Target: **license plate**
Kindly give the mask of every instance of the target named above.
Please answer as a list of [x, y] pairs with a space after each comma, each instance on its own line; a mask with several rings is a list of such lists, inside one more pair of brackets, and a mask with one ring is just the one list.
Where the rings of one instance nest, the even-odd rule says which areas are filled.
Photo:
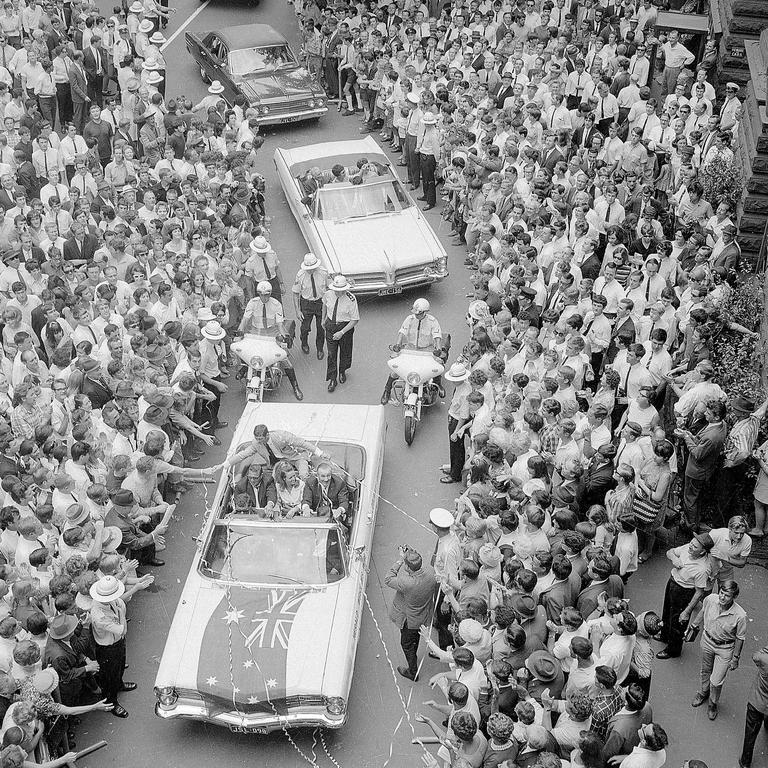
[[265, 727], [256, 727], [238, 726], [230, 725], [229, 728], [231, 732], [238, 733], [246, 733], [251, 734], [264, 735], [268, 733], [268, 729]]
[[394, 286], [378, 290], [378, 295], [381, 296], [391, 295], [398, 294], [402, 293], [403, 289], [402, 286]]
[[280, 122], [283, 123], [287, 123], [294, 122], [298, 121], [302, 119], [302, 116], [296, 115], [292, 116], [289, 116], [281, 118]]

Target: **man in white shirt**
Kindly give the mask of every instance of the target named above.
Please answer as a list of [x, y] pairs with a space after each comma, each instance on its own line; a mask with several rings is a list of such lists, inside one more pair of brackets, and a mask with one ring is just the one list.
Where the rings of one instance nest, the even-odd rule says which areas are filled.
[[661, 50], [664, 58], [663, 85], [663, 95], [665, 96], [674, 92], [677, 83], [678, 77], [683, 68], [691, 65], [695, 61], [695, 56], [679, 42], [679, 32], [676, 28], [669, 31], [667, 41], [662, 45]]
[[597, 278], [594, 283], [593, 292], [596, 295], [601, 295], [605, 297], [607, 302], [604, 312], [610, 318], [615, 317], [618, 307], [618, 302], [626, 295], [621, 285], [616, 279], [616, 266], [612, 263], [605, 263], [603, 275]]

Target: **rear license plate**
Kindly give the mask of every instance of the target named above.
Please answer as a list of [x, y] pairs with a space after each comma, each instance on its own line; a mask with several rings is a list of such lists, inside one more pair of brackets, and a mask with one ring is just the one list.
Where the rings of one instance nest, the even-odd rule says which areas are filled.
[[394, 286], [378, 290], [378, 295], [381, 296], [391, 295], [398, 294], [402, 293], [402, 286]]
[[256, 727], [238, 726], [230, 725], [229, 728], [231, 732], [238, 733], [243, 733], [263, 735], [268, 733], [268, 729], [265, 727]]

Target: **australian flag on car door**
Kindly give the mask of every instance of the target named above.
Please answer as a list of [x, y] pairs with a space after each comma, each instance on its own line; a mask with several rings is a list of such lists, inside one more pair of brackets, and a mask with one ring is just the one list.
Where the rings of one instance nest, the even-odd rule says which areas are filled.
[[224, 593], [204, 632], [198, 665], [197, 688], [208, 704], [211, 716], [226, 711], [237, 711], [246, 714], [258, 712], [285, 714], [287, 658], [291, 630], [299, 609], [309, 590], [285, 590], [281, 589], [255, 590], [231, 588], [228, 595]]

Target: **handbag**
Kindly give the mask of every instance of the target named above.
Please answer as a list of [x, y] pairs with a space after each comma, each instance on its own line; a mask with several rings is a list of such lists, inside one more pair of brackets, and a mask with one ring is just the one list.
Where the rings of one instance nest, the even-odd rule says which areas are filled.
[[655, 521], [661, 508], [661, 503], [653, 501], [642, 489], [636, 487], [632, 502], [631, 510], [638, 522], [648, 524]]

